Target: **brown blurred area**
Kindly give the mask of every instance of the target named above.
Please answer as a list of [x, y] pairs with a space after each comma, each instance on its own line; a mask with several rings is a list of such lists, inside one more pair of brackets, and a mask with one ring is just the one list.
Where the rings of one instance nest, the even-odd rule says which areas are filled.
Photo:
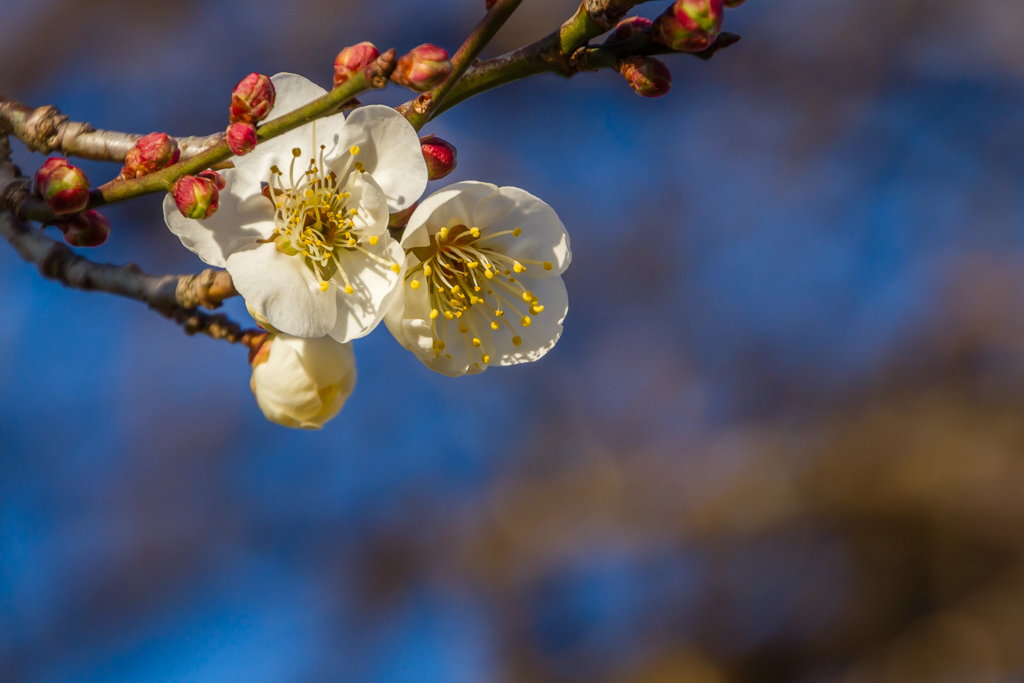
[[[1005, 244], [952, 246], [929, 259], [941, 292], [913, 330], [851, 382], [831, 381], [817, 364], [786, 366], [755, 340], [726, 374], [743, 410], [723, 420], [706, 419], [710, 379], [696, 354], [688, 356], [657, 336], [619, 334], [533, 376], [528, 395], [536, 399], [525, 442], [475, 500], [446, 505], [413, 494], [391, 523], [360, 538], [347, 590], [361, 616], [385, 614], [420, 586], [457, 587], [478, 597], [493, 631], [495, 668], [503, 680], [524, 683], [751, 683], [790, 681], [853, 683], [994, 683], [1024, 679], [1024, 252], [1020, 248], [1021, 216], [999, 207], [1020, 206], [1019, 173], [992, 163], [972, 186], [963, 234], [1009, 235]], [[1024, 3], [1002, 0], [967, 3], [950, 0], [787, 0], [751, 0], [733, 16], [748, 39], [715, 60], [732, 60], [721, 76], [754, 107], [784, 102], [795, 123], [780, 133], [779, 176], [795, 173], [864, 117], [871, 98], [902, 88], [920, 74], [966, 80], [979, 73], [1024, 84]], [[55, 76], [84, 44], [112, 41], [143, 65], [161, 58], [140, 34], [154, 25], [184, 31], [196, 3], [139, 3], [94, 0], [53, 2], [23, 30], [0, 29], [0, 39], [20, 60], [0, 60], [0, 90], [19, 92]], [[615, 267], [618, 291], [637, 292], [649, 287], [659, 254], [630, 255], [615, 265], [591, 245], [592, 266], [576, 262], [570, 292], [602, 291], [606, 269]], [[528, 0], [492, 50], [509, 49], [537, 37], [572, 11], [573, 2]], [[187, 567], [196, 548], [188, 537], [177, 545], [155, 544], [156, 559], [137, 558], [125, 573], [159, 577], [172, 556]], [[354, 34], [374, 26], [373, 2], [301, 1], [297, 14], [348, 11]], [[306, 22], [312, 35], [284, 26], [290, 39], [268, 49], [266, 59], [304, 64], [298, 43], [326, 40], [325, 29]], [[589, 381], [608, 363], [632, 363], [640, 389]], [[762, 130], [737, 129], [725, 143], [722, 155], [758, 145]], [[666, 430], [655, 415], [664, 404], [683, 405], [670, 419], [693, 419], [694, 428]], [[156, 466], [140, 498], [165, 486], [189, 487]], [[118, 607], [102, 599], [120, 579], [115, 572], [97, 592], [106, 619], [117, 620]], [[153, 587], [133, 582], [129, 608], [138, 609]], [[216, 508], [215, 529], [233, 526], [237, 510]], [[328, 665], [310, 680], [334, 680]], [[217, 535], [194, 518], [195, 534]], [[634, 228], [671, 232], [664, 222]], [[611, 594], [631, 595], [623, 608]], [[749, 225], [731, 226], [739, 238]], [[63, 36], [53, 47], [45, 36]]]

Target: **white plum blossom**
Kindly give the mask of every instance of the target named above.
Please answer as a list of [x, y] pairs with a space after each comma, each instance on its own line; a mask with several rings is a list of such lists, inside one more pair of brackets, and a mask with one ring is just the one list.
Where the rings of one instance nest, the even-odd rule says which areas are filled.
[[250, 386], [261, 410], [269, 421], [288, 427], [319, 430], [323, 424], [337, 415], [354, 389], [357, 376], [354, 355], [350, 344], [341, 344], [328, 337], [313, 339], [299, 338], [286, 335], [269, 335], [252, 360], [253, 369]]
[[[248, 306], [277, 330], [299, 337], [329, 336], [342, 343], [368, 334], [382, 318], [400, 283], [405, 254], [388, 233], [389, 213], [408, 208], [420, 197], [427, 184], [427, 171], [416, 130], [398, 113], [387, 106], [374, 105], [357, 108], [346, 118], [342, 113], [324, 117], [259, 145], [249, 155], [232, 158], [235, 168], [222, 171], [226, 184], [220, 195], [220, 208], [213, 216], [201, 221], [183, 217], [169, 196], [164, 203], [164, 216], [170, 230], [206, 263], [227, 269]], [[270, 117], [289, 112], [327, 93], [300, 75], [282, 73], [272, 78], [278, 96]]]
[[569, 238], [564, 225], [550, 206], [524, 190], [478, 182], [459, 182], [441, 190], [422, 201], [410, 219], [401, 243], [408, 256], [403, 286], [393, 300], [385, 318], [386, 325], [399, 342], [433, 370], [451, 377], [481, 372], [491, 365], [509, 365], [534, 361], [546, 354], [559, 339], [568, 306], [566, 290], [561, 276], [571, 261]]

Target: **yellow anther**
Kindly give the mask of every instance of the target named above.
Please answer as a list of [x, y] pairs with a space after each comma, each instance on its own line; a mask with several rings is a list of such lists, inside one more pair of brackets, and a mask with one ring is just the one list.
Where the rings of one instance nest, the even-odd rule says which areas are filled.
[[452, 356], [449, 354], [445, 354], [445, 356], [448, 360], [452, 360]]
[[431, 319], [435, 319], [438, 317], [439, 313], [438, 309], [432, 309], [430, 313], [430, 317]]
[[522, 343], [522, 338], [517, 335], [512, 338], [512, 342], [514, 346], [519, 347]]
[[479, 267], [480, 263], [476, 261], [472, 261], [467, 263], [468, 267], [471, 268], [475, 268]]
[[462, 314], [462, 311], [456, 311], [455, 316], [457, 318], [461, 318]]
[[437, 343], [437, 347], [441, 350], [445, 350], [446, 348], [446, 343], [442, 340], [437, 340], [436, 345]]
[[319, 283], [319, 287], [322, 292], [326, 292], [327, 291], [329, 287], [329, 283], [326, 281], [322, 281]]
[[481, 340], [477, 338], [473, 338], [471, 343], [474, 347], [479, 348], [482, 344]]
[[504, 316], [504, 311], [499, 309], [495, 311], [496, 316], [500, 317]]
[[401, 267], [398, 263], [394, 263], [393, 265], [392, 263], [391, 269], [395, 274], [400, 273], [401, 269]]
[[460, 285], [457, 284], [453, 286], [451, 290], [453, 294], [458, 294], [460, 290]]
[[547, 271], [551, 271], [553, 268], [553, 264], [550, 262], [547, 262], [547, 261], [543, 263], [543, 268]]
[[492, 279], [494, 278], [494, 274], [492, 270], [487, 269], [484, 274], [487, 279]]
[[371, 245], [375, 246], [377, 245], [379, 241], [379, 237], [377, 236], [370, 236], [369, 241]]
[[283, 208], [283, 204], [280, 202], [276, 202], [275, 204], [276, 208], [280, 209]]
[[535, 304], [530, 309], [533, 314], [536, 315], [540, 313], [544, 310], [544, 306], [543, 305]]
[[471, 227], [470, 233], [473, 238], [477, 238], [480, 237], [480, 231], [477, 227], [473, 227], [472, 229]]
[[532, 321], [529, 316], [523, 316], [523, 317], [520, 322], [523, 327], [529, 327], [532, 323]]
[[345, 293], [350, 295], [354, 293], [354, 288], [350, 285], [346, 285], [345, 289]]
[[447, 320], [453, 320], [455, 316], [454, 315], [451, 311], [446, 311], [445, 310], [444, 315]]
[[522, 264], [517, 261], [513, 264], [513, 268], [514, 272], [519, 273], [525, 272], [526, 268]]
[[354, 167], [357, 171], [361, 172], [365, 172], [365, 168], [363, 163], [361, 162], [355, 162]]
[[420, 284], [419, 280], [412, 280], [410, 283], [410, 287], [414, 290], [418, 290], [420, 286]]
[[490, 360], [490, 356], [486, 354], [483, 354], [481, 359], [485, 364], [489, 364]]
[[360, 149], [358, 145], [353, 145], [349, 150], [351, 155], [355, 156], [359, 154], [360, 153]]
[[425, 266], [424, 267], [424, 273], [425, 277], [430, 277], [432, 273], [432, 269], [431, 266], [427, 265]]
[[461, 324], [459, 327], [459, 332], [463, 334], [469, 333], [468, 332], [468, 328], [465, 324]]
[[536, 298], [531, 291], [524, 291], [522, 295], [523, 300], [527, 302], [532, 302], [536, 301]]
[[513, 230], [513, 236], [517, 237], [521, 235], [522, 231], [522, 229], [518, 227]]
[[350, 209], [349, 212], [352, 216], [357, 216], [358, 214], [358, 209], [354, 208], [352, 209]]
[[306, 189], [303, 193], [305, 197], [310, 198], [314, 196], [314, 192], [310, 189]]
[[438, 233], [441, 239], [447, 239], [448, 234], [449, 232], [447, 227], [444, 227], [440, 229], [439, 233]]
[[273, 165], [270, 169], [272, 173], [277, 174], [281, 174], [281, 172], [277, 165]]
[[500, 326], [498, 322], [494, 321], [495, 322], [491, 322], [490, 327], [494, 330], [498, 330]]
[[292, 153], [294, 157], [298, 158], [301, 154], [302, 153], [300, 148], [296, 147], [297, 148], [293, 148]]

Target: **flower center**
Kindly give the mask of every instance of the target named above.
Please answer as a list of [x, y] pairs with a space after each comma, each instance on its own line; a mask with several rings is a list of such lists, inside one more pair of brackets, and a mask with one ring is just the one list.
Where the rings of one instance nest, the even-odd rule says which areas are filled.
[[310, 159], [306, 170], [296, 177], [296, 162], [301, 155], [300, 148], [294, 148], [287, 188], [283, 180], [283, 174], [277, 166], [272, 166], [270, 180], [263, 192], [275, 206], [275, 227], [274, 236], [261, 242], [275, 242], [277, 250], [288, 255], [301, 257], [320, 282], [321, 291], [326, 292], [332, 279], [339, 276], [346, 294], [353, 294], [355, 290], [341, 262], [341, 257], [350, 252], [359, 252], [398, 273], [402, 269], [398, 263], [373, 253], [365, 245], [376, 246], [379, 242], [379, 236], [368, 234], [354, 222], [359, 215], [358, 208], [350, 207], [351, 195], [359, 173], [365, 173], [362, 163], [354, 160], [361, 150], [355, 145], [350, 150], [350, 157], [344, 171], [339, 175], [330, 170], [324, 162], [325, 146], [320, 145], [319, 159]]
[[[528, 263], [551, 271], [553, 263], [528, 260], [521, 261], [509, 257], [487, 241], [507, 235], [520, 237], [522, 228], [488, 233], [483, 229], [459, 224], [449, 228], [443, 228], [431, 238], [431, 245], [411, 250], [421, 263], [406, 274], [406, 282], [414, 291], [426, 284], [429, 292], [431, 328], [434, 338], [433, 347], [435, 358], [445, 352], [447, 345], [447, 324], [438, 329], [437, 319], [442, 316], [449, 322], [460, 318], [459, 330], [471, 359], [482, 345], [474, 316], [466, 315], [471, 311], [479, 313], [495, 332], [505, 326], [512, 330], [514, 347], [523, 344], [516, 325], [526, 328], [533, 324], [530, 315], [539, 315], [544, 309], [538, 298], [517, 280], [516, 275], [526, 273]], [[485, 365], [492, 359], [480, 350], [480, 359]], [[508, 310], [513, 313], [515, 322], [509, 322]], [[445, 353], [446, 358], [451, 359], [451, 354]]]

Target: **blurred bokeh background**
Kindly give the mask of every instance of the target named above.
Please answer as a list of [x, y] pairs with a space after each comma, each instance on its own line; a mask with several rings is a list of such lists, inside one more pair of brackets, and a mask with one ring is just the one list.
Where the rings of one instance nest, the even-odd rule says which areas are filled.
[[[565, 334], [555, 350], [537, 364], [452, 381], [427, 371], [381, 328], [355, 344], [361, 380], [343, 415], [319, 433], [292, 432], [265, 422], [250, 396], [244, 349], [193, 338], [135, 302], [63, 289], [41, 278], [0, 243], [0, 682], [80, 681], [530, 683], [991, 682], [1024, 680], [1024, 40], [1024, 3], [1008, 0], [749, 0], [725, 25], [745, 39], [710, 62], [673, 58], [674, 90], [657, 101], [640, 99], [613, 72], [525, 81], [471, 100], [427, 127], [458, 146], [460, 166], [450, 180], [477, 179], [526, 188], [553, 205], [569, 228], [574, 250]], [[363, 39], [402, 51], [429, 40], [453, 51], [482, 13], [483, 0], [249, 0], [154, 2], [102, 0], [0, 0], [0, 92], [34, 105], [53, 103], [74, 119], [117, 130], [199, 135], [224, 128], [230, 89], [247, 72], [295, 71], [328, 86], [336, 51]], [[94, 257], [163, 273], [195, 272], [203, 266], [163, 226], [158, 196], [109, 210], [115, 232]], [[527, 0], [488, 52], [493, 55], [545, 35], [573, 12], [574, 0]], [[364, 100], [398, 104], [406, 94], [391, 88]], [[116, 175], [113, 165], [83, 165], [95, 181]], [[28, 172], [42, 162], [19, 146], [15, 159]], [[654, 17], [664, 0], [637, 8]]]

